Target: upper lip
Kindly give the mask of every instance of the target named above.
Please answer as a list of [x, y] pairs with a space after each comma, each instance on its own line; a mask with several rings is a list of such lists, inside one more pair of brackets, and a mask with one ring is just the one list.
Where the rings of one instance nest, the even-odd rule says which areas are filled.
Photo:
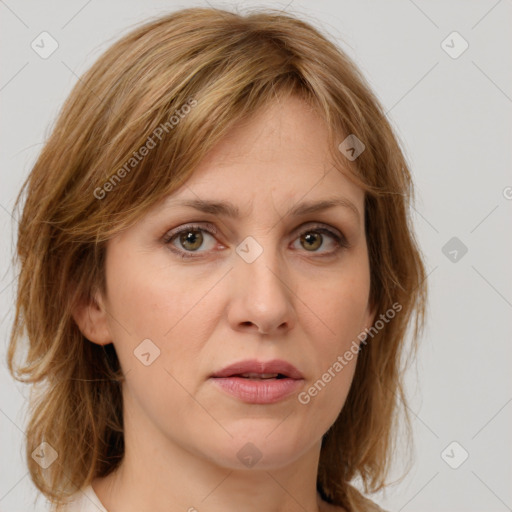
[[245, 360], [236, 362], [212, 374], [211, 377], [228, 377], [248, 373], [266, 374], [273, 373], [277, 373], [293, 379], [302, 379], [303, 377], [300, 371], [296, 367], [284, 360], [275, 359], [269, 361]]

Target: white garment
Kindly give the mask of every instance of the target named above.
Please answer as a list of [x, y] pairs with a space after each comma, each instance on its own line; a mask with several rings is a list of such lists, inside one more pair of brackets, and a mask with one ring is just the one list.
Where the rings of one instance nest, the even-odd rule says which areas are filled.
[[59, 512], [108, 512], [102, 504], [93, 489], [91, 485], [76, 493], [74, 499], [61, 509], [59, 509]]

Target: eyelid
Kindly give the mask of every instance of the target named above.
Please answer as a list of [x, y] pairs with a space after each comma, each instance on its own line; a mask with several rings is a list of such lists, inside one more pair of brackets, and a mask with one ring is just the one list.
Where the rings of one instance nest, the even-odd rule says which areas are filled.
[[[338, 247], [333, 251], [326, 253], [318, 253], [317, 257], [327, 256], [336, 254], [339, 250], [351, 248], [351, 245], [342, 231], [330, 225], [320, 222], [310, 221], [302, 224], [293, 230], [294, 241], [300, 235], [309, 232], [317, 231], [322, 234], [326, 234], [335, 240]], [[197, 230], [206, 232], [213, 236], [217, 235], [219, 232], [215, 225], [207, 222], [201, 221], [186, 223], [166, 232], [161, 240], [168, 246], [172, 246], [171, 241], [175, 236], [187, 230]], [[195, 256], [195, 251], [185, 251], [175, 248], [172, 251], [184, 258], [197, 258], [201, 256]], [[313, 250], [311, 254], [316, 254]], [[201, 254], [200, 250], [197, 254]]]
[[298, 226], [293, 232], [295, 237], [298, 233], [299, 234], [311, 231], [315, 231], [327, 234], [335, 239], [336, 242], [343, 248], [349, 249], [353, 246], [349, 241], [346, 234], [346, 230], [340, 228], [328, 223], [319, 221], [307, 221]]
[[[165, 232], [163, 237], [163, 241], [167, 243], [175, 235], [185, 230], [190, 229], [194, 229], [203, 230], [213, 235], [218, 235], [218, 229], [213, 224], [201, 222], [192, 222], [183, 224], [173, 229], [169, 230]], [[207, 226], [207, 228], [204, 227]]]
[[[183, 224], [173, 229], [165, 231], [163, 237], [166, 241], [176, 234], [187, 229], [203, 229], [212, 234], [217, 235], [219, 231], [214, 224], [202, 221], [192, 222]], [[301, 231], [306, 231], [305, 226], [312, 224], [312, 226], [308, 229], [323, 228], [333, 232], [342, 238], [345, 238], [344, 233], [338, 229], [328, 224], [320, 222], [308, 221], [297, 227], [293, 232], [294, 234]], [[204, 228], [206, 225], [208, 229]]]

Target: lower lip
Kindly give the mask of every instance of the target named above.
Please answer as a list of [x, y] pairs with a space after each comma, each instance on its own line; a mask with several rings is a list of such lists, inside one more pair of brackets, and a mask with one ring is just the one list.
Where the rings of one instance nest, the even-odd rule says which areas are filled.
[[303, 379], [293, 379], [289, 378], [279, 379], [268, 379], [254, 380], [241, 377], [227, 377], [223, 378], [213, 378], [211, 379], [227, 393], [247, 403], [258, 404], [268, 404], [275, 403], [285, 398], [298, 391], [303, 382]]

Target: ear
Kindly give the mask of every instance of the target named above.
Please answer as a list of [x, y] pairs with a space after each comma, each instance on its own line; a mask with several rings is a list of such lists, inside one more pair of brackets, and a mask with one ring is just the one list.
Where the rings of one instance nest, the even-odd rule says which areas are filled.
[[89, 340], [100, 345], [105, 345], [113, 342], [108, 326], [107, 313], [101, 295], [98, 291], [92, 298], [77, 305], [72, 312], [73, 317], [83, 335]]

